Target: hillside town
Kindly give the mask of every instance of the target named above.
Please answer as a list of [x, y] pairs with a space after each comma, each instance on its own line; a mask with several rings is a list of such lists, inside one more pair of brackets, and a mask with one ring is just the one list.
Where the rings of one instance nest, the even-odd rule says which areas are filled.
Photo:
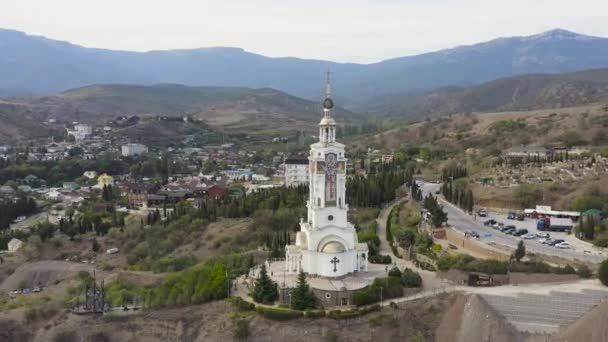
[[40, 2], [4, 0], [0, 18], [0, 341], [65, 342], [213, 341], [366, 342], [607, 342], [608, 330], [608, 22], [601, 17], [608, 5], [598, 1], [537, 3], [512, 1], [506, 6], [485, 2], [457, 3], [389, 1], [322, 2], [290, 1], [242, 2], [184, 1], [138, 4], [108, 0], [101, 3], [60, 0]]

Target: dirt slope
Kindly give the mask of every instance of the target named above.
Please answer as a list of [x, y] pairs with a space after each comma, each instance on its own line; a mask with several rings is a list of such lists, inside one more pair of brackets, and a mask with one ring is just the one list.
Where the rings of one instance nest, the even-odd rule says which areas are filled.
[[444, 316], [437, 330], [435, 342], [484, 342], [488, 341], [497, 342], [503, 342], [526, 341], [526, 338], [519, 333], [512, 327], [500, 316], [480, 297], [476, 295], [460, 295], [454, 299], [453, 304]]
[[[250, 323], [250, 334], [247, 341], [259, 341], [263, 342], [282, 341], [296, 342], [323, 341], [328, 334], [337, 336], [339, 341], [353, 341], [357, 342], [370, 341], [409, 341], [415, 334], [422, 333], [426, 341], [433, 341], [435, 331], [444, 313], [452, 302], [450, 294], [400, 304], [392, 308], [386, 307], [380, 312], [375, 312], [365, 316], [347, 320], [338, 320], [326, 318], [314, 319], [300, 319], [288, 321], [274, 321], [266, 319], [253, 312], [237, 312], [230, 304], [223, 302], [214, 302], [202, 305], [140, 313], [136, 316], [108, 317], [78, 316], [63, 312], [51, 319], [30, 323], [23, 322], [23, 313], [7, 312], [0, 312], [0, 330], [10, 329], [12, 335], [6, 335], [10, 341], [18, 337], [24, 341], [52, 341], [55, 336], [64, 333], [71, 334], [78, 341], [118, 341], [122, 342], [141, 341], [233, 341], [234, 322], [233, 317], [246, 318]], [[0, 342], [4, 338], [0, 332]]]
[[[0, 289], [5, 290], [13, 290], [17, 288], [21, 281], [25, 280], [29, 286], [49, 286], [67, 280], [73, 279], [79, 271], [88, 271], [92, 273], [95, 268], [91, 265], [82, 264], [78, 263], [50, 260], [26, 263], [15, 269], [13, 273], [0, 284]], [[96, 271], [98, 275], [102, 275], [100, 271]]]
[[556, 342], [576, 341], [595, 342], [603, 342], [608, 341], [608, 302], [603, 302], [581, 317], [574, 323], [568, 327], [556, 337], [550, 340]]

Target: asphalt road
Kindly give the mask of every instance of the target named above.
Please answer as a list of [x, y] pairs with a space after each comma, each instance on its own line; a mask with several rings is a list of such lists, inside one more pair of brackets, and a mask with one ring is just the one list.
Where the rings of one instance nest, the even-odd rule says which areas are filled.
[[[426, 196], [429, 192], [438, 198], [448, 216], [448, 224], [461, 232], [472, 231], [477, 232], [480, 236], [480, 240], [486, 242], [490, 242], [515, 248], [521, 239], [521, 238], [505, 234], [499, 231], [483, 225], [483, 221], [494, 218], [503, 223], [516, 225], [518, 228], [528, 228], [531, 233], [536, 233], [535, 225], [533, 220], [529, 219], [525, 221], [524, 227], [520, 221], [511, 221], [506, 219], [506, 215], [498, 215], [491, 212], [489, 218], [482, 218], [469, 215], [457, 207], [443, 199], [442, 196], [434, 194], [440, 189], [441, 184], [419, 182], [424, 195]], [[586, 244], [580, 241], [573, 236], [560, 233], [548, 232], [553, 239], [560, 238], [565, 240], [572, 245], [572, 249], [560, 249], [546, 245], [541, 244], [535, 240], [525, 240], [526, 249], [534, 253], [555, 256], [573, 260], [576, 259], [596, 263], [603, 261], [606, 257], [603, 253], [592, 248]]]

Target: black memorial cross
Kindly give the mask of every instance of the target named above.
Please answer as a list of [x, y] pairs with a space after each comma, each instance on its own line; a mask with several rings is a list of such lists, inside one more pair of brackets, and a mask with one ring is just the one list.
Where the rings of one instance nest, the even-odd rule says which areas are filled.
[[333, 270], [333, 272], [337, 272], [337, 264], [340, 262], [338, 258], [334, 256], [334, 258], [330, 260], [330, 263], [332, 263], [334, 267]]

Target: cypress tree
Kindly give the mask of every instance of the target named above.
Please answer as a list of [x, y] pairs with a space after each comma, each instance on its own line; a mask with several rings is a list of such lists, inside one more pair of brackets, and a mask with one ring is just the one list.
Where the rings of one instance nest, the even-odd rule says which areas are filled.
[[259, 277], [256, 279], [253, 291], [252, 296], [255, 302], [266, 304], [272, 304], [276, 299], [278, 295], [277, 288], [277, 284], [271, 280], [267, 273], [265, 264], [262, 264]]
[[314, 308], [315, 302], [315, 298], [314, 294], [307, 283], [305, 273], [301, 270], [298, 276], [296, 284], [296, 288], [291, 291], [291, 308], [297, 310], [305, 310], [309, 309]]
[[514, 253], [514, 257], [517, 261], [518, 262], [525, 256], [526, 252], [525, 246], [523, 240], [520, 240], [517, 247], [516, 251]]

